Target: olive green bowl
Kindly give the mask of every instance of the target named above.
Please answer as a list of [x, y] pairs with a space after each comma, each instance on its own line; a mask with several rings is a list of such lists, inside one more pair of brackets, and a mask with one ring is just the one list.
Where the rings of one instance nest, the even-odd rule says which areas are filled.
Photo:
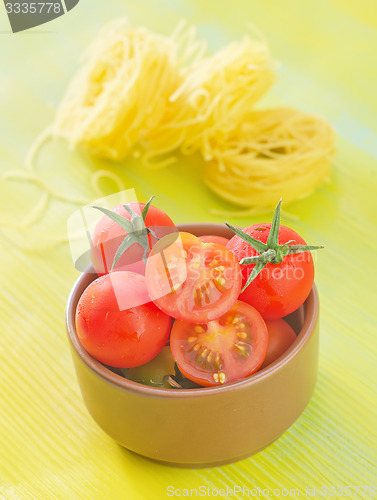
[[[286, 318], [298, 334], [297, 339], [278, 360], [251, 376], [221, 387], [190, 389], [169, 389], [146, 386], [129, 380], [111, 371], [87, 353], [78, 340], [75, 325], [75, 312], [78, 301], [85, 288], [97, 277], [94, 273], [87, 272], [82, 274], [74, 285], [68, 300], [66, 312], [66, 325], [76, 372], [83, 398], [90, 414], [104, 432], [127, 449], [154, 460], [175, 465], [198, 467], [219, 465], [239, 460], [259, 452], [277, 439], [295, 422], [307, 405], [313, 393], [317, 376], [319, 333], [319, 301], [315, 285], [303, 306]], [[209, 234], [231, 237], [233, 233], [223, 224], [180, 224], [179, 230], [191, 232], [199, 236]]]

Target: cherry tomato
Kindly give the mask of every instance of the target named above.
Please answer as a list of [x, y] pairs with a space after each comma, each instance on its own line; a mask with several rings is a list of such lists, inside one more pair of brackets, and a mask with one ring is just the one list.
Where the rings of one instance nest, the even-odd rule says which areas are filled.
[[195, 236], [189, 233], [180, 232], [178, 239], [175, 234], [167, 236], [159, 241], [153, 249], [146, 266], [146, 282], [148, 291], [152, 300], [160, 309], [174, 318], [195, 323], [207, 322], [223, 315], [234, 303], [237, 299], [241, 289], [241, 273], [240, 266], [235, 257], [225, 246], [209, 243], [203, 243]]
[[[120, 245], [128, 234], [123, 228], [108, 216], [104, 214], [98, 222], [95, 228], [92, 239], [91, 254], [92, 264], [98, 275], [107, 274], [111, 270], [116, 253]], [[145, 227], [151, 229], [159, 239], [167, 234], [178, 231], [173, 222], [164, 211], [150, 205], [145, 219]], [[145, 264], [143, 260], [144, 249], [139, 244], [135, 242], [125, 251], [118, 261], [114, 269], [116, 270], [131, 271], [141, 274], [145, 274]], [[133, 202], [126, 205], [140, 216], [140, 224], [143, 228], [144, 223], [141, 219], [141, 213], [146, 204], [142, 203]], [[119, 205], [112, 209], [112, 211], [131, 221], [131, 215], [123, 205]], [[148, 234], [147, 238], [151, 249], [157, 241], [153, 234]]]
[[[310, 252], [305, 252], [285, 256], [283, 262], [279, 264], [269, 263], [262, 270], [240, 296], [239, 299], [246, 302], [254, 307], [267, 319], [276, 319], [285, 316], [294, 311], [306, 300], [312, 288], [314, 279], [314, 266]], [[251, 246], [238, 236], [236, 234], [228, 243], [227, 248], [233, 252], [238, 261], [246, 257], [254, 256], [259, 254]], [[278, 240], [279, 244], [306, 245], [305, 241], [293, 230], [285, 226], [280, 226]], [[256, 239], [266, 243], [272, 224], [257, 224], [242, 230], [246, 233]], [[244, 286], [255, 264], [241, 265]]]
[[135, 273], [124, 271], [116, 271], [103, 276], [92, 282], [83, 293], [78, 303], [76, 313], [76, 328], [79, 339], [84, 348], [96, 359], [105, 364], [116, 367], [126, 368], [138, 366], [146, 363], [155, 357], [163, 348], [169, 336], [171, 322], [171, 318], [165, 314], [150, 301], [145, 285], [145, 278]]
[[283, 319], [277, 319], [273, 320], [266, 320], [266, 324], [268, 331], [268, 347], [266, 356], [261, 368], [264, 368], [273, 362], [281, 356], [296, 339], [297, 337], [291, 326]]
[[203, 236], [200, 236], [199, 239], [204, 243], [214, 243], [226, 246], [229, 241], [229, 239], [227, 238], [215, 235], [207, 235]]
[[266, 354], [268, 341], [268, 334], [266, 325], [263, 319], [256, 309], [241, 301], [237, 301], [230, 310], [218, 319], [198, 325], [181, 321], [176, 321], [172, 328], [170, 344], [173, 356], [176, 361], [181, 372], [188, 378], [201, 385], [208, 386], [221, 385], [225, 383], [232, 382], [249, 375], [256, 371], [262, 364]]

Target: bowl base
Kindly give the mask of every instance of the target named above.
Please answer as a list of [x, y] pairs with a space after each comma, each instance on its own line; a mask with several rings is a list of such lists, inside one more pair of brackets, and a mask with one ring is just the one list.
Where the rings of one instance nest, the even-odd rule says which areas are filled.
[[142, 455], [134, 451], [130, 450], [118, 443], [120, 447], [127, 451], [152, 462], [163, 465], [168, 466], [180, 468], [208, 468], [215, 467], [232, 464], [239, 461], [249, 458], [264, 450], [265, 449], [277, 440], [280, 436], [277, 438], [272, 440], [272, 441], [256, 450], [237, 457], [227, 459], [223, 460], [200, 463], [173, 462], [162, 460], [160, 460]]

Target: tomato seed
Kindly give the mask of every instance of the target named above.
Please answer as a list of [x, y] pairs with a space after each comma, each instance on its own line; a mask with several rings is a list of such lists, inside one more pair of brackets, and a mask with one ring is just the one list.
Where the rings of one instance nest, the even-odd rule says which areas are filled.
[[247, 344], [243, 342], [237, 342], [234, 346], [240, 355], [244, 356], [248, 356], [250, 353], [251, 349], [250, 345]]
[[247, 338], [247, 333], [243, 331], [241, 332], [237, 332], [237, 336], [240, 338], [245, 339]]
[[222, 359], [221, 359], [219, 354], [217, 353], [214, 363], [215, 368], [220, 369], [222, 366]]
[[208, 292], [204, 294], [204, 298], [207, 305], [208, 304], [210, 303], [210, 298]]
[[225, 382], [226, 378], [226, 376], [224, 372], [220, 371], [218, 373], [214, 373], [213, 376], [213, 380], [217, 383], [221, 382], [219, 383], [223, 384]]
[[194, 293], [194, 300], [197, 306], [201, 306], [202, 304], [203, 299], [203, 295], [202, 291], [198, 288], [195, 288]]
[[223, 292], [226, 281], [223, 277], [219, 278], [213, 278], [213, 281], [217, 289], [221, 292]]

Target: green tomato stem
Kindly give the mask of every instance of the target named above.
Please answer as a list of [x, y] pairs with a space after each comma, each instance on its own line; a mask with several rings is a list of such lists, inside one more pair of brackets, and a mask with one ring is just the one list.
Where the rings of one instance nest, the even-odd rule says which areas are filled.
[[113, 260], [112, 269], [114, 269], [118, 261], [127, 249], [135, 243], [139, 244], [143, 249], [143, 260], [146, 264], [148, 251], [150, 250], [148, 235], [151, 234], [158, 240], [159, 239], [154, 231], [145, 226], [145, 220], [150, 206], [154, 196], [152, 196], [143, 208], [141, 215], [137, 214], [129, 205], [125, 204], [123, 206], [130, 215], [132, 220], [130, 220], [108, 209], [97, 206], [91, 207], [99, 210], [115, 222], [125, 230], [127, 234], [122, 242], [119, 246]]
[[281, 198], [274, 213], [266, 244], [250, 236], [240, 229], [233, 226], [227, 223], [226, 224], [232, 231], [251, 246], [259, 255], [249, 257], [245, 257], [240, 260], [240, 265], [249, 265], [254, 264], [254, 267], [246, 283], [241, 292], [245, 290], [258, 275], [267, 264], [281, 264], [286, 256], [320, 249], [324, 246], [304, 245], [289, 245], [295, 240], [290, 240], [282, 245], [278, 243], [279, 238], [280, 220], [280, 211], [282, 200]]

